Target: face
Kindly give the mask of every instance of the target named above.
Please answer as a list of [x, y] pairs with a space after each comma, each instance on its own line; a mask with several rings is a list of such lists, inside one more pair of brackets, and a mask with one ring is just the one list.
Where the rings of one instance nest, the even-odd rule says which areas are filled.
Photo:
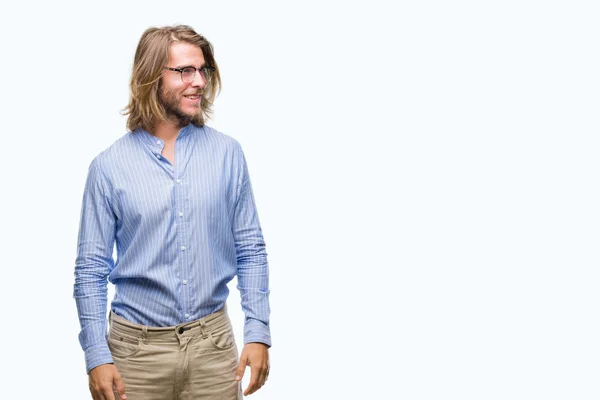
[[[180, 125], [185, 125], [195, 116], [201, 112], [201, 95], [206, 85], [204, 79], [197, 70], [193, 81], [189, 83], [184, 83], [181, 78], [181, 73], [174, 71], [166, 70], [163, 74], [160, 95], [160, 101], [167, 111], [169, 118], [178, 121]], [[205, 62], [201, 48], [192, 44], [181, 42], [174, 42], [169, 49], [169, 61], [167, 66], [173, 68], [181, 68], [189, 66], [199, 68], [205, 64]]]

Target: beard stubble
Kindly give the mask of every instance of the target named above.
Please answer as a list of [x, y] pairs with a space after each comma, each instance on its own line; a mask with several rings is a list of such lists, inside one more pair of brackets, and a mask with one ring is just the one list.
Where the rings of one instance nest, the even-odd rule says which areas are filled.
[[196, 118], [202, 111], [201, 107], [199, 107], [197, 112], [193, 114], [189, 114], [185, 112], [181, 109], [179, 105], [181, 100], [183, 96], [177, 92], [169, 90], [165, 93], [161, 92], [159, 99], [167, 114], [168, 119], [172, 121], [177, 123], [180, 127], [187, 125], [191, 120]]

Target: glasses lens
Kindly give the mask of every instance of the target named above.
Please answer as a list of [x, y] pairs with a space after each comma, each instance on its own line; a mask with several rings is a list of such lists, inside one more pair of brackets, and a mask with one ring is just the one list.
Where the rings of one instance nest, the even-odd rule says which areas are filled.
[[186, 83], [189, 83], [193, 81], [196, 70], [193, 68], [184, 68], [181, 73], [182, 80]]
[[207, 83], [210, 82], [210, 81], [212, 77], [212, 70], [208, 68], [204, 67], [202, 69], [201, 67], [201, 72], [204, 78]]

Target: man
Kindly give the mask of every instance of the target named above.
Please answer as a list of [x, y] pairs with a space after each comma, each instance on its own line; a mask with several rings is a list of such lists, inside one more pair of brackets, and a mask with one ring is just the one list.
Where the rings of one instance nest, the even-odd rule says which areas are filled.
[[[250, 382], [243, 395], [252, 394], [264, 384], [269, 372], [268, 350], [270, 346], [268, 268], [265, 246], [243, 151], [236, 140], [205, 125], [221, 82], [211, 43], [188, 26], [180, 26], [146, 29], [140, 40], [134, 58], [130, 102], [126, 109], [128, 132], [91, 161], [85, 186], [78, 239], [74, 292], [81, 329], [79, 339], [85, 355], [92, 399], [164, 400], [169, 399], [242, 399], [241, 381], [247, 365], [251, 368]], [[244, 346], [238, 361], [238, 351], [225, 305], [228, 294], [227, 283], [237, 275], [244, 318]], [[116, 286], [107, 322], [107, 280]], [[116, 241], [117, 259], [113, 260], [113, 247]]]

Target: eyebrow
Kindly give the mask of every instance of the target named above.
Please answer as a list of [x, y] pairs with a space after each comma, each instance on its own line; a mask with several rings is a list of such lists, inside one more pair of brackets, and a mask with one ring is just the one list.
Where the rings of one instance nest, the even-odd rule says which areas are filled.
[[[174, 67], [178, 69], [183, 69], [189, 67], [195, 68], [194, 67], [193, 65], [182, 65], [184, 66], [180, 66]], [[201, 64], [199, 68], [203, 68], [201, 67], [206, 66], [206, 61], [205, 63]]]

